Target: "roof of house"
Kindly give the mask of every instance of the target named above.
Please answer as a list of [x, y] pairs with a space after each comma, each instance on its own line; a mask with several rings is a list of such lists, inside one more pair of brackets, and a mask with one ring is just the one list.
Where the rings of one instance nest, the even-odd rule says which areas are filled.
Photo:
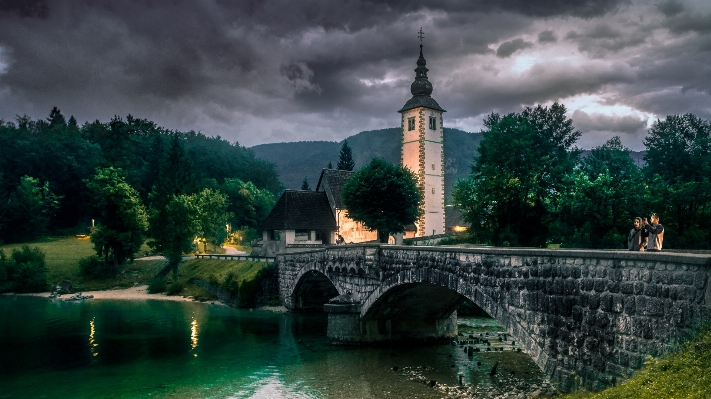
[[352, 177], [355, 172], [351, 171], [330, 169], [323, 169], [316, 188], [316, 191], [325, 191], [325, 185], [329, 187], [331, 192], [329, 197], [333, 201], [332, 205], [337, 209], [344, 209], [345, 207], [342, 201], [342, 193], [343, 187], [348, 180]]
[[262, 224], [262, 230], [295, 230], [302, 229], [335, 231], [337, 227], [335, 219], [331, 210], [327, 196], [325, 192], [306, 191], [296, 190], [286, 190], [279, 199], [270, 213]]

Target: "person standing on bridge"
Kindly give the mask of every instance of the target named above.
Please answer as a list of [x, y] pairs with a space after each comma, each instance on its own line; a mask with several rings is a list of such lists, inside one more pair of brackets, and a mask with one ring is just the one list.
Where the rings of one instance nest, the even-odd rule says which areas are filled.
[[647, 246], [648, 242], [648, 233], [643, 227], [644, 222], [641, 217], [636, 217], [634, 220], [634, 228], [631, 229], [628, 238], [628, 251], [644, 251]]
[[647, 250], [655, 252], [661, 251], [664, 235], [664, 227], [659, 222], [659, 217], [656, 213], [652, 213], [650, 217], [651, 223], [649, 223], [645, 217], [644, 224], [644, 229], [649, 233]]

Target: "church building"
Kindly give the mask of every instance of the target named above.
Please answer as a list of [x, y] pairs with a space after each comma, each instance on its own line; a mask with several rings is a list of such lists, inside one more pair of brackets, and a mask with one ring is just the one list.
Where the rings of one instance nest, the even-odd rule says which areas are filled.
[[428, 80], [426, 62], [420, 44], [420, 55], [417, 61], [416, 76], [414, 81], [411, 85], [412, 98], [398, 111], [401, 115], [402, 144], [401, 149], [401, 164], [415, 173], [424, 197], [423, 211], [419, 220], [415, 222], [418, 237], [445, 234], [444, 178], [443, 113], [446, 112], [431, 96], [433, 89], [432, 83]]
[[[348, 218], [341, 197], [343, 186], [355, 172], [323, 169], [315, 192], [308, 191], [286, 190], [262, 225], [263, 239], [253, 247], [268, 255], [302, 249], [308, 247], [334, 244], [338, 235], [342, 235], [347, 243], [357, 243], [377, 240], [377, 231], [370, 231], [361, 224]], [[412, 96], [399, 111], [401, 115], [401, 165], [414, 172], [424, 199], [422, 206], [422, 216], [411, 226], [405, 226], [404, 238], [433, 236], [445, 234], [446, 228], [444, 197], [444, 176], [443, 115], [445, 111], [431, 96], [433, 89], [432, 83], [428, 80], [426, 64], [420, 44], [420, 54], [417, 62], [416, 75], [410, 89]]]

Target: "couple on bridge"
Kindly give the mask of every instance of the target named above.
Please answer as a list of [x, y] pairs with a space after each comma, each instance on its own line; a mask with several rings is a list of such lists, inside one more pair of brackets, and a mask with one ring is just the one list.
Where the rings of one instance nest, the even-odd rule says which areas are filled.
[[655, 252], [661, 251], [664, 234], [664, 227], [659, 222], [659, 217], [655, 212], [650, 216], [651, 224], [646, 218], [636, 217], [634, 220], [634, 227], [630, 232], [628, 236], [628, 250], [631, 251], [646, 251], [644, 250]]

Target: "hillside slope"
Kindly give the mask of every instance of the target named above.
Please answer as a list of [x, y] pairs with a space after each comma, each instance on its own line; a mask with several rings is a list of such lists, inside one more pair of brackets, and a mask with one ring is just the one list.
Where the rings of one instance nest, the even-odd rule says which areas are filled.
[[[287, 189], [299, 189], [305, 176], [313, 190], [315, 189], [322, 169], [327, 167], [330, 161], [335, 169], [337, 163], [342, 142], [312, 141], [302, 142], [264, 144], [251, 147], [257, 157], [264, 159], [275, 164], [281, 180]], [[445, 196], [450, 198], [452, 186], [458, 178], [464, 178], [468, 175], [482, 135], [478, 133], [470, 133], [455, 129], [445, 128], [444, 148], [445, 158]], [[400, 128], [389, 128], [378, 130], [361, 132], [347, 139], [353, 151], [353, 155], [357, 170], [375, 157], [380, 157], [394, 164], [400, 164]]]

